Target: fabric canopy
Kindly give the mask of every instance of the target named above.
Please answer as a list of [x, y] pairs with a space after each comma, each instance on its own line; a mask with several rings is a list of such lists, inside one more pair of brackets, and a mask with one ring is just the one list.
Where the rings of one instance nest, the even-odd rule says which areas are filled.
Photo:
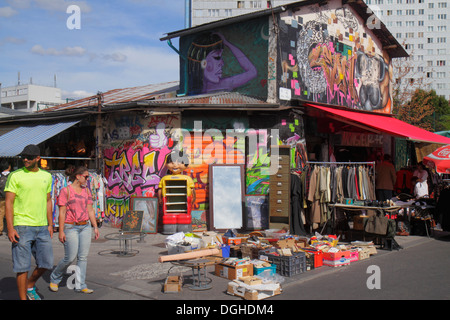
[[19, 127], [1, 136], [0, 137], [0, 157], [14, 157], [21, 153], [25, 146], [32, 144], [38, 144], [71, 127], [80, 121], [74, 121], [72, 122], [64, 122], [53, 124], [40, 125]]
[[450, 138], [445, 137], [414, 126], [392, 117], [386, 115], [375, 113], [370, 113], [339, 109], [311, 104], [306, 104], [306, 106], [315, 108], [329, 113], [339, 117], [345, 120], [351, 120], [351, 121], [391, 135], [415, 141], [422, 142], [445, 144], [450, 144]]

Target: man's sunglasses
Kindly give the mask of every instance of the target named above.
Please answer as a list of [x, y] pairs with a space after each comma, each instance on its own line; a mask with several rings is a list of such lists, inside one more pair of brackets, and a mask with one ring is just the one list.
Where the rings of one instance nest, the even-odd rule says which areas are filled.
[[21, 159], [26, 159], [31, 161], [37, 158], [37, 156], [35, 155], [21, 155], [21, 157], [20, 155]]

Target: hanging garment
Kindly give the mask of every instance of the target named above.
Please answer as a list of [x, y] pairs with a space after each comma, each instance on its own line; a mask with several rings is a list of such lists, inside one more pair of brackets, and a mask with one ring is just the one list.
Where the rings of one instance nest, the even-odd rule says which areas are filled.
[[305, 223], [303, 207], [302, 205], [303, 201], [303, 194], [301, 178], [295, 174], [291, 174], [291, 184], [290, 188], [291, 198], [291, 223], [290, 230], [291, 234], [295, 235], [299, 235], [306, 236], [307, 234], [304, 227], [304, 223]]
[[311, 224], [316, 223], [320, 223], [320, 199], [317, 192], [319, 184], [319, 168], [315, 166], [311, 173], [310, 184], [309, 182], [308, 201], [310, 202], [310, 206], [309, 221]]

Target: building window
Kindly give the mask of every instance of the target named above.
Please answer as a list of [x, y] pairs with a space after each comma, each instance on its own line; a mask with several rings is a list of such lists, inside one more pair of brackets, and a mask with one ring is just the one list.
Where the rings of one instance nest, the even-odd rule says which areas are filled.
[[211, 17], [219, 17], [220, 10], [218, 9], [208, 9], [208, 16]]
[[245, 1], [237, 1], [237, 8], [241, 9], [239, 8], [245, 8]]

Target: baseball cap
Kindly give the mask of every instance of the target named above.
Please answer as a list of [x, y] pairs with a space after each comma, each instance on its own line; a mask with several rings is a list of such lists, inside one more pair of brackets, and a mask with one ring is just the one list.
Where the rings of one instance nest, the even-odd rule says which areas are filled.
[[38, 146], [33, 144], [29, 144], [31, 145], [27, 145], [20, 154], [20, 155], [35, 156], [40, 156], [40, 150]]

